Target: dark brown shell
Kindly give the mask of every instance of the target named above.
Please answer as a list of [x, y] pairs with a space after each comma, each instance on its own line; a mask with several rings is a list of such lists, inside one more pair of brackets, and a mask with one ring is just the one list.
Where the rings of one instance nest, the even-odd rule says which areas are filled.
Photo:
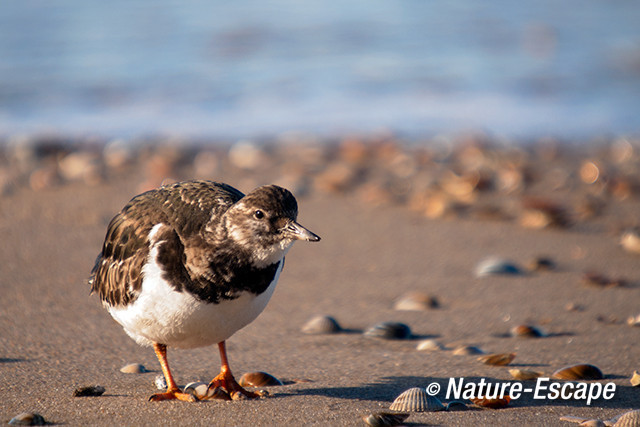
[[412, 336], [411, 330], [409, 326], [405, 324], [401, 323], [393, 322], [383, 322], [373, 326], [364, 332], [365, 337], [366, 336], [387, 339], [406, 339]]
[[98, 386], [92, 386], [82, 387], [74, 390], [73, 395], [75, 397], [92, 397], [101, 396], [105, 392], [105, 388], [101, 386], [97, 385]]
[[282, 381], [268, 373], [260, 371], [256, 372], [252, 372], [243, 374], [240, 378], [238, 382], [242, 387], [254, 387], [275, 386], [279, 386], [283, 385]]
[[564, 380], [596, 380], [605, 378], [602, 372], [597, 366], [586, 364], [578, 364], [559, 369], [552, 374], [552, 378]]
[[503, 366], [507, 365], [513, 361], [516, 357], [516, 353], [500, 353], [496, 354], [493, 354], [482, 356], [477, 359], [483, 363], [488, 365], [499, 366]]
[[410, 414], [397, 412], [398, 413], [384, 412], [379, 412], [362, 417], [363, 421], [368, 425], [372, 427], [391, 427], [400, 425], [408, 418]]
[[515, 337], [530, 338], [534, 338], [545, 337], [546, 333], [539, 328], [529, 325], [515, 325], [510, 331], [511, 336]]

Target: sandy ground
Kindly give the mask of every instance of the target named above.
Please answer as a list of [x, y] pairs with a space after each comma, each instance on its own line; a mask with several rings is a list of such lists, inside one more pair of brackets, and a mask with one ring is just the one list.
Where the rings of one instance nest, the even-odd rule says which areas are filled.
[[[478, 383], [481, 379], [513, 381], [506, 367], [487, 366], [470, 356], [454, 356], [451, 349], [460, 344], [475, 345], [488, 352], [517, 352], [511, 366], [547, 373], [570, 364], [590, 363], [599, 367], [607, 378], [589, 383], [616, 384], [615, 397], [586, 405], [585, 401], [534, 399], [530, 392], [499, 410], [473, 408], [459, 412], [413, 413], [406, 422], [410, 425], [572, 425], [559, 419], [566, 414], [604, 419], [640, 406], [640, 391], [628, 382], [634, 370], [640, 370], [640, 328], [627, 325], [626, 318], [640, 313], [640, 258], [619, 248], [618, 239], [596, 222], [582, 228], [531, 230], [506, 221], [467, 219], [428, 219], [398, 207], [366, 205], [348, 195], [313, 193], [300, 199], [300, 222], [324, 238], [319, 244], [297, 243], [287, 257], [287, 263], [274, 296], [262, 316], [227, 342], [233, 372], [267, 371], [287, 384], [269, 389], [271, 397], [253, 401], [231, 402], [147, 402], [160, 368], [152, 350], [135, 344], [90, 294], [86, 281], [110, 218], [140, 189], [138, 176], [123, 176], [95, 186], [75, 183], [34, 191], [22, 187], [2, 197], [0, 214], [0, 419], [3, 423], [25, 410], [40, 413], [52, 425], [363, 425], [361, 416], [387, 408], [396, 396], [407, 388], [439, 383], [441, 401], [451, 377]], [[179, 385], [198, 380], [208, 381], [219, 372], [219, 359], [216, 347], [169, 351], [169, 360]], [[553, 259], [558, 269], [515, 276], [474, 277], [475, 265], [489, 255], [504, 256], [522, 265], [539, 255]], [[416, 338], [403, 341], [366, 338], [360, 332], [383, 320], [409, 324]], [[422, 291], [437, 297], [441, 307], [425, 311], [394, 311], [393, 301], [407, 291]], [[332, 335], [304, 335], [299, 328], [315, 314], [333, 315], [347, 331]], [[589, 268], [627, 280], [625, 287], [586, 286], [580, 279]], [[513, 338], [506, 335], [512, 326], [525, 323], [537, 325], [549, 332], [548, 337], [533, 339]], [[103, 385], [107, 392], [99, 397], [71, 397], [77, 386]], [[431, 352], [415, 350], [421, 338], [436, 338], [446, 349]], [[141, 374], [121, 374], [120, 367], [131, 362], [140, 362], [153, 372]], [[226, 180], [247, 192], [240, 181]], [[567, 311], [568, 302], [581, 309]]]

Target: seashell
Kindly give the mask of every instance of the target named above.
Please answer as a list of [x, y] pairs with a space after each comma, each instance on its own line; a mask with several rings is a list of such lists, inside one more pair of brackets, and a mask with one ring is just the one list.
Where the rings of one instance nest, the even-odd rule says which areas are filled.
[[640, 326], [640, 314], [639, 314], [635, 316], [630, 316], [627, 320], [627, 324], [630, 326]]
[[430, 412], [441, 411], [445, 409], [445, 407], [437, 397], [428, 395], [424, 388], [415, 387], [405, 391], [398, 396], [391, 405], [390, 409], [395, 411], [412, 412]]
[[587, 427], [605, 427], [606, 423], [603, 421], [599, 419], [589, 419], [580, 423], [580, 426]]
[[631, 378], [630, 377], [630, 382], [633, 387], [640, 387], [640, 373], [637, 372], [639, 371], [634, 371], [634, 372]]
[[46, 425], [47, 423], [42, 415], [35, 413], [30, 413], [26, 412], [15, 416], [7, 423], [10, 425], [28, 425], [32, 426], [37, 425]]
[[183, 389], [184, 393], [188, 393], [194, 396], [198, 399], [202, 399], [206, 397], [208, 393], [208, 384], [201, 382], [191, 382], [186, 385]]
[[259, 371], [257, 372], [252, 372], [243, 374], [240, 378], [238, 382], [242, 387], [252, 387], [275, 386], [279, 386], [283, 385], [282, 381], [271, 375], [265, 372]]
[[475, 273], [476, 277], [483, 277], [491, 275], [517, 275], [522, 274], [522, 269], [513, 262], [501, 258], [491, 257], [480, 262], [475, 269]]
[[509, 369], [509, 373], [511, 374], [514, 379], [521, 380], [534, 380], [541, 376], [542, 374], [538, 372], [534, 371], [518, 369]]
[[596, 380], [605, 378], [602, 372], [597, 366], [589, 364], [578, 364], [576, 365], [568, 366], [557, 370], [552, 374], [552, 378], [564, 380]]
[[534, 338], [545, 337], [547, 334], [539, 328], [529, 325], [515, 325], [510, 331], [511, 336], [515, 337]]
[[498, 366], [503, 366], [507, 365], [513, 361], [516, 357], [516, 353], [498, 353], [479, 357], [478, 360], [485, 364], [489, 365]]
[[580, 305], [576, 303], [572, 302], [568, 302], [564, 307], [566, 311], [582, 311], [583, 309], [584, 308]]
[[544, 199], [539, 199], [531, 198], [523, 201], [523, 210], [521, 214], [519, 222], [521, 226], [528, 228], [540, 229], [548, 227], [568, 227], [570, 223], [569, 219], [564, 207], [551, 201]]
[[464, 346], [459, 346], [455, 348], [452, 352], [452, 354], [457, 355], [474, 355], [485, 354], [485, 352], [481, 349], [479, 347], [463, 345]]
[[437, 308], [439, 304], [436, 298], [420, 292], [410, 292], [400, 297], [394, 304], [394, 310], [417, 311], [425, 311], [430, 309]]
[[157, 389], [162, 390], [166, 390], [167, 388], [166, 380], [164, 376], [165, 375], [160, 374], [156, 376], [154, 382]]
[[601, 172], [602, 166], [596, 161], [585, 160], [580, 168], [579, 173], [581, 180], [586, 184], [594, 184], [601, 176]]
[[365, 337], [366, 336], [387, 339], [405, 339], [411, 337], [411, 331], [409, 326], [405, 324], [396, 322], [383, 322], [373, 326], [364, 332]]
[[560, 420], [563, 421], [571, 422], [576, 423], [581, 423], [589, 420], [589, 418], [582, 417], [570, 415], [560, 416]]
[[446, 409], [445, 410], [449, 412], [459, 411], [463, 411], [468, 409], [466, 404], [460, 401], [451, 401], [446, 405]]
[[[223, 388], [219, 387], [215, 387], [211, 389], [207, 389], [206, 395], [198, 399], [205, 400], [232, 400], [232, 398]], [[240, 393], [236, 393], [234, 396], [240, 395], [241, 396], [245, 396]]]
[[588, 271], [583, 274], [582, 279], [583, 283], [589, 285], [593, 285], [603, 287], [623, 287], [627, 285], [626, 280], [619, 278], [614, 278], [608, 277], [603, 274], [593, 271]]
[[473, 403], [478, 406], [483, 407], [494, 409], [499, 409], [503, 408], [507, 406], [511, 400], [510, 396], [506, 396], [503, 398], [494, 398], [496, 399], [489, 398], [485, 398], [481, 397], [468, 399]]
[[640, 234], [635, 231], [626, 231], [622, 236], [620, 242], [621, 245], [626, 251], [638, 254], [640, 254]]
[[308, 321], [302, 326], [301, 331], [306, 334], [331, 334], [336, 333], [342, 330], [342, 329], [336, 320], [332, 317], [324, 315], [320, 315], [312, 318]]
[[422, 351], [434, 351], [441, 350], [444, 348], [440, 343], [435, 340], [431, 339], [426, 339], [428, 340], [423, 340], [419, 342], [416, 348], [417, 350]]
[[94, 386], [90, 386], [77, 388], [73, 393], [73, 397], [88, 397], [101, 396], [105, 392], [105, 388], [101, 386], [98, 385]]
[[136, 363], [132, 363], [122, 367], [119, 372], [128, 373], [144, 373], [149, 372], [142, 364]]
[[546, 271], [555, 270], [556, 266], [555, 262], [551, 259], [546, 257], [536, 257], [530, 261], [527, 265], [530, 270], [535, 271]]
[[366, 424], [372, 427], [389, 427], [401, 425], [409, 416], [411, 414], [397, 412], [393, 413], [389, 412], [380, 412], [372, 414], [362, 417], [362, 418]]
[[615, 422], [614, 427], [636, 427], [640, 426], [640, 409], [629, 411], [619, 416]]

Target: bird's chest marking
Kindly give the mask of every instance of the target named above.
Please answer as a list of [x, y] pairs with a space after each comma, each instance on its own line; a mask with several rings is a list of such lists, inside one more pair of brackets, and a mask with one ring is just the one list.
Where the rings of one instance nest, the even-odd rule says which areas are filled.
[[252, 265], [240, 255], [231, 251], [218, 250], [208, 264], [200, 272], [188, 271], [185, 267], [186, 258], [183, 245], [175, 233], [162, 236], [161, 240], [156, 243], [156, 250], [152, 250], [150, 255], [155, 258], [155, 262], [162, 267], [163, 279], [170, 283], [176, 291], [182, 292], [187, 291], [192, 293], [200, 300], [212, 303], [217, 303], [223, 300], [235, 299], [246, 292], [258, 295], [266, 291], [276, 277], [277, 271], [284, 259], [264, 267], [257, 268]]

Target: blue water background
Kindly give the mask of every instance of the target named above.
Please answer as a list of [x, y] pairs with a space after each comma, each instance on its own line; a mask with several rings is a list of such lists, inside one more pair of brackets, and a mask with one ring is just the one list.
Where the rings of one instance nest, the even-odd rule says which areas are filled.
[[640, 2], [634, 0], [488, 1], [466, 0], [240, 1], [114, 0], [103, 2], [80, 0], [4, 0], [0, 6], [0, 135], [47, 133], [117, 137], [164, 134], [239, 138], [275, 135], [293, 130], [325, 135], [386, 130], [416, 136], [465, 130], [483, 130], [496, 135], [524, 138], [552, 135], [577, 139], [605, 134], [637, 134], [640, 130]]

